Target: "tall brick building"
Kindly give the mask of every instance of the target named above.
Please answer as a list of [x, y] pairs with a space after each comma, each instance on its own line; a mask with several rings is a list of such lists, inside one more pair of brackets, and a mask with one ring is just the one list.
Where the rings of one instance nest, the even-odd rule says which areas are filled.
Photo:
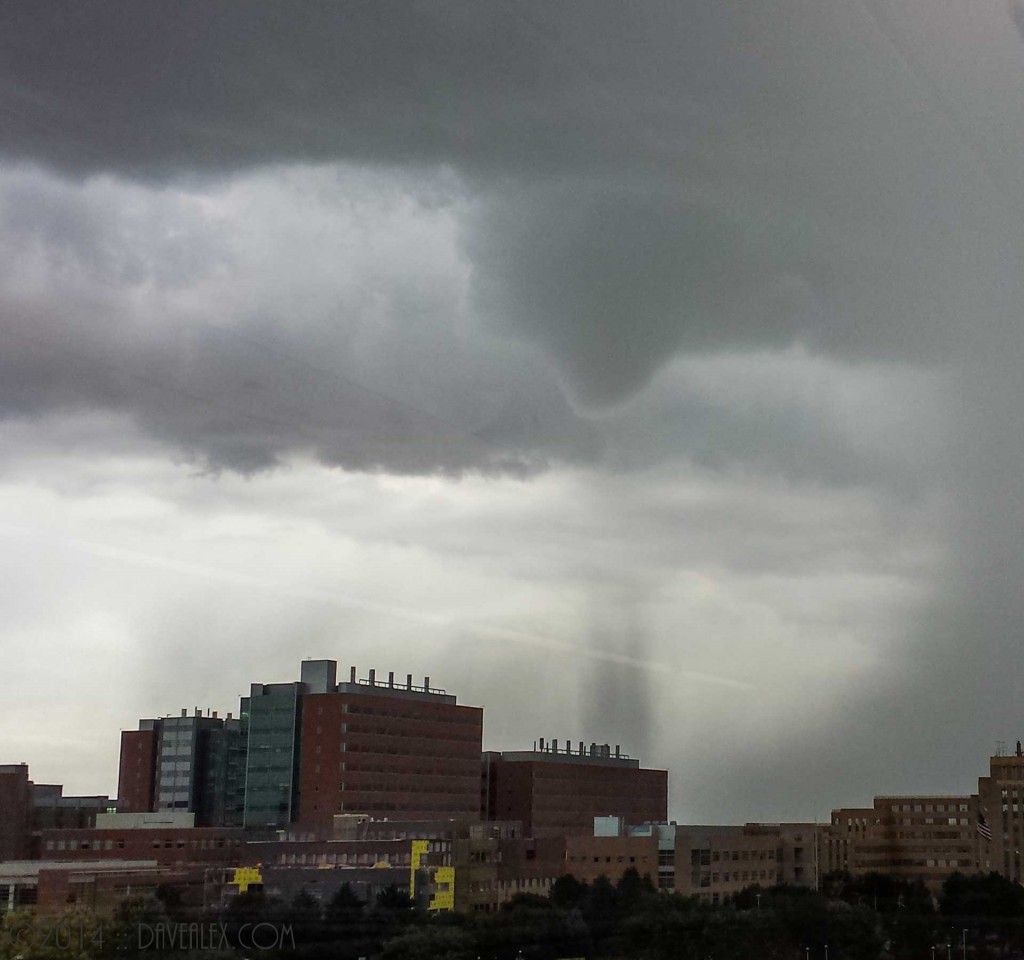
[[588, 751], [581, 742], [578, 751], [573, 752], [570, 743], [560, 752], [557, 739], [546, 745], [542, 739], [537, 750], [527, 751], [488, 752], [483, 755], [481, 797], [481, 812], [486, 820], [522, 821], [526, 837], [546, 837], [590, 833], [595, 817], [616, 816], [630, 823], [662, 822], [667, 819], [668, 795], [668, 771], [642, 768], [639, 760], [621, 755], [618, 748], [613, 752], [608, 745], [591, 744]]
[[27, 764], [0, 764], [0, 861], [25, 859], [29, 856], [31, 832], [31, 786]]
[[475, 818], [479, 816], [479, 779], [483, 715], [482, 708], [459, 705], [455, 697], [430, 686], [428, 677], [420, 687], [408, 675], [404, 684], [396, 682], [393, 672], [386, 681], [377, 680], [374, 671], [360, 681], [353, 667], [347, 682], [335, 683], [331, 674], [319, 684], [321, 691], [302, 695], [302, 722], [299, 740], [299, 823], [322, 831], [330, 828], [336, 813], [366, 813], [378, 818], [410, 820], [435, 820], [441, 818]]

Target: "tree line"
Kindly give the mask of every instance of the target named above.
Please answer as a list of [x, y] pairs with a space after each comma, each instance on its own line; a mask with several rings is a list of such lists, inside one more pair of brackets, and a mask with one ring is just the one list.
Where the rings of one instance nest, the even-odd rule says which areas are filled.
[[[554, 882], [548, 896], [519, 894], [497, 911], [465, 914], [426, 914], [396, 887], [387, 888], [367, 903], [346, 883], [324, 905], [304, 890], [288, 902], [253, 891], [238, 896], [225, 908], [199, 915], [184, 906], [173, 888], [158, 889], [156, 898], [126, 900], [109, 919], [71, 908], [56, 919], [21, 913], [8, 914], [0, 927], [0, 960], [106, 960], [135, 957], [201, 960], [236, 960], [240, 956], [305, 960], [493, 960], [805, 960], [1024, 960], [1024, 888], [997, 875], [952, 875], [935, 897], [923, 885], [876, 873], [855, 878], [841, 872], [824, 877], [819, 891], [793, 886], [749, 887], [719, 905], [656, 890], [650, 878], [630, 869], [616, 884], [604, 877], [587, 884], [567, 874]], [[137, 931], [161, 928], [192, 930], [191, 941], [141, 943]], [[203, 922], [218, 931], [219, 943], [199, 942], [194, 932]], [[264, 943], [245, 947], [243, 933], [261, 929]], [[57, 927], [72, 935], [44, 942], [45, 934]]]

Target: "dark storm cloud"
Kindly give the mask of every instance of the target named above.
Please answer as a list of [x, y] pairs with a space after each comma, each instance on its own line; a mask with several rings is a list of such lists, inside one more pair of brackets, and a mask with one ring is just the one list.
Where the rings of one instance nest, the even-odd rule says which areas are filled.
[[230, 175], [262, 164], [339, 161], [391, 169], [455, 168], [481, 202], [463, 246], [474, 270], [477, 309], [506, 331], [544, 344], [579, 401], [600, 405], [628, 398], [675, 352], [789, 343], [799, 336], [842, 355], [936, 357], [949, 346], [968, 292], [983, 297], [1005, 263], [1001, 243], [977, 244], [991, 228], [992, 200], [977, 183], [966, 146], [950, 138], [942, 110], [907, 83], [906, 71], [859, 8], [822, 12], [819, 4], [789, 0], [766, 13], [738, 3], [691, 5], [394, 3], [305, 3], [301, 15], [272, 3], [4, 7], [0, 95], [5, 116], [4, 157], [44, 164], [77, 176], [106, 172], [149, 180]]
[[634, 394], [660, 365], [679, 351], [699, 352], [742, 344], [749, 349], [790, 343], [799, 327], [793, 321], [800, 304], [778, 286], [784, 270], [770, 245], [759, 246], [720, 210], [680, 198], [663, 183], [583, 182], [514, 193], [484, 215], [478, 234], [466, 239], [478, 276], [477, 307], [486, 315], [499, 316], [504, 324], [544, 344], [561, 368], [575, 396], [598, 407]]

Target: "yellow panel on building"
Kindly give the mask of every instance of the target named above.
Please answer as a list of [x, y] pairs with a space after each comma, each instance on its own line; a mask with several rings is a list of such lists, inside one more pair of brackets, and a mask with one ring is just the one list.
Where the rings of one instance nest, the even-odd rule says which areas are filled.
[[428, 910], [441, 912], [454, 911], [455, 907], [454, 899], [455, 881], [455, 867], [438, 867], [435, 871], [432, 878], [435, 887], [444, 887], [444, 889], [439, 889], [432, 897], [428, 905]]
[[244, 867], [234, 869], [231, 883], [237, 886], [239, 893], [247, 892], [249, 885], [262, 885], [263, 881], [261, 869], [252, 867]]

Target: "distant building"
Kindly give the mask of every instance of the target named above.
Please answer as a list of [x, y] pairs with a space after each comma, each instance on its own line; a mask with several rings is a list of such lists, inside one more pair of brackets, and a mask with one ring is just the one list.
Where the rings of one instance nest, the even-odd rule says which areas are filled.
[[818, 888], [823, 871], [823, 853], [829, 826], [806, 823], [762, 824], [749, 823], [744, 825], [680, 825], [676, 827], [675, 848], [675, 891], [714, 904], [720, 903], [753, 884], [768, 887], [781, 884]]
[[479, 817], [479, 760], [482, 747], [482, 709], [458, 704], [456, 697], [431, 686], [428, 677], [418, 686], [409, 674], [403, 684], [390, 672], [387, 681], [377, 680], [374, 669], [361, 679], [353, 666], [347, 681], [338, 682], [336, 660], [304, 660], [298, 683], [254, 684], [241, 709], [247, 721], [248, 739], [244, 824], [248, 827], [286, 830], [295, 823], [313, 835], [330, 836], [336, 815], [349, 813], [404, 820]]
[[298, 802], [298, 739], [300, 730], [302, 683], [293, 682], [268, 684], [256, 683], [251, 685], [249, 698], [242, 698], [241, 713], [248, 730], [244, 795], [244, 826], [255, 828], [285, 828], [296, 818]]
[[113, 809], [115, 802], [104, 796], [64, 796], [62, 784], [34, 784], [29, 778], [29, 767], [24, 764], [0, 765], [0, 861], [32, 858], [39, 856], [39, 839], [43, 831], [58, 828], [73, 828], [86, 829], [94, 826], [97, 815]]
[[208, 711], [205, 717], [197, 707], [193, 714], [184, 709], [179, 716], [139, 720], [139, 730], [122, 732], [118, 784], [118, 809], [126, 814], [165, 810], [194, 813], [200, 826], [241, 826], [245, 783], [246, 731], [243, 722], [229, 714], [224, 718]]
[[978, 849], [979, 868], [985, 871], [993, 870], [1018, 883], [1023, 879], [1021, 852], [1024, 848], [1022, 829], [1024, 822], [1024, 753], [1021, 742], [1017, 741], [1015, 754], [1010, 756], [995, 755], [990, 758], [989, 776], [978, 779], [978, 806], [973, 825]]
[[353, 667], [348, 682], [326, 684], [326, 690], [304, 694], [300, 760], [301, 775], [299, 820], [302, 825], [325, 830], [331, 828], [336, 813], [365, 813], [376, 818], [415, 820], [479, 818], [479, 774], [482, 743], [482, 709], [458, 704], [455, 696], [431, 687], [427, 677], [422, 686], [413, 684], [411, 675], [401, 684], [389, 673], [387, 681], [378, 680], [371, 669], [367, 679], [359, 680]]
[[920, 879], [932, 892], [937, 891], [948, 876], [955, 872], [974, 873], [979, 867], [977, 828], [978, 798], [970, 795], [909, 796], [876, 796], [871, 809], [845, 809], [833, 811], [827, 846], [830, 869], [844, 870], [855, 877], [870, 873], [882, 873], [912, 882]]
[[834, 809], [831, 813], [831, 822], [826, 842], [825, 854], [826, 872], [854, 873], [857, 848], [864, 843], [870, 830], [874, 827], [876, 820], [876, 811], [872, 808], [846, 808]]
[[522, 821], [526, 836], [541, 837], [591, 834], [595, 817], [616, 816], [629, 823], [664, 822], [667, 818], [668, 796], [668, 771], [642, 768], [638, 760], [622, 755], [618, 747], [593, 744], [586, 750], [582, 741], [577, 751], [567, 742], [561, 750], [557, 739], [547, 743], [540, 739], [537, 750], [483, 753], [481, 796], [482, 814], [486, 820]]
[[0, 861], [27, 859], [30, 854], [32, 808], [31, 803], [31, 783], [27, 764], [0, 764], [0, 848]]

